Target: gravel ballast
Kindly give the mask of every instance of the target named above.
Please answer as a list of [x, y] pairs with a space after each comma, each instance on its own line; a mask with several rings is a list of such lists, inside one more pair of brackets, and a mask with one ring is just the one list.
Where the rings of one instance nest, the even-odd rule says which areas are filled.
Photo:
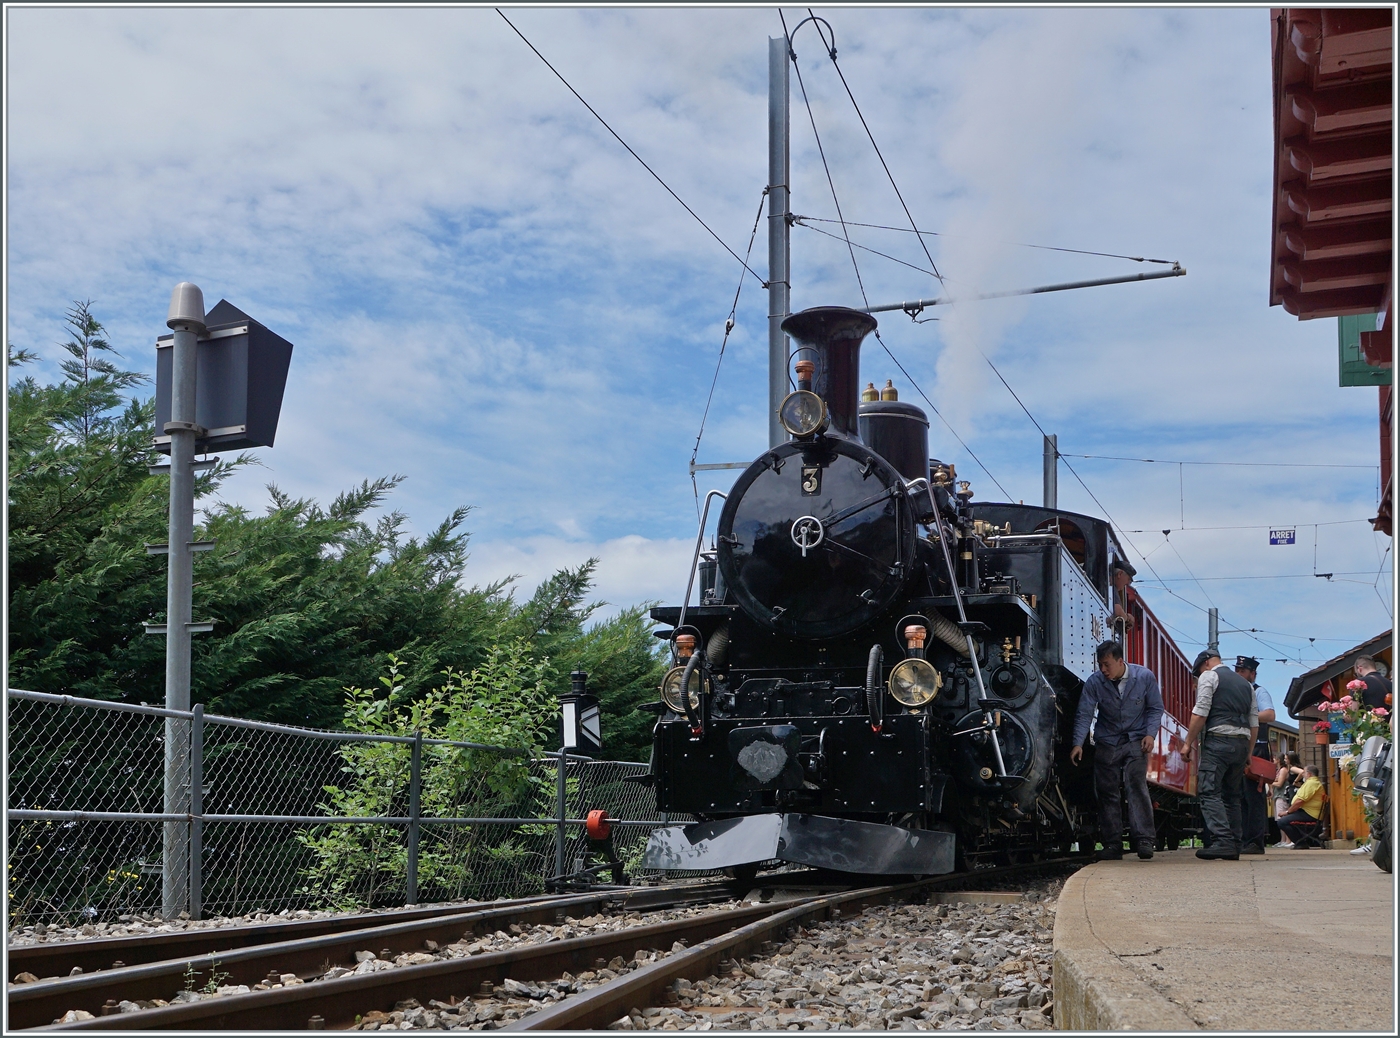
[[[1015, 902], [1002, 904], [952, 903], [889, 906], [800, 930], [769, 955], [729, 966], [719, 975], [676, 982], [672, 1005], [636, 1008], [609, 1026], [614, 1030], [1035, 1030], [1051, 1028], [1051, 945], [1056, 900], [1063, 880], [1031, 884]], [[510, 981], [488, 993], [466, 992], [448, 1002], [401, 1001], [393, 1012], [369, 1012], [355, 1026], [362, 1030], [458, 1029], [491, 1030], [683, 948], [677, 943], [669, 953], [643, 952], [628, 963], [616, 957], [603, 968], [536, 984]], [[639, 922], [631, 915], [539, 931], [611, 927]]]

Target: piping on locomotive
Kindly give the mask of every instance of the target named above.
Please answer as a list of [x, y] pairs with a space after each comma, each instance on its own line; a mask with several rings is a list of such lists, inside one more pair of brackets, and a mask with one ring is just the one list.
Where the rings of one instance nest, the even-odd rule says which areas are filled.
[[859, 347], [877, 323], [868, 313], [823, 306], [789, 316], [781, 327], [795, 342], [797, 389], [783, 401], [780, 416], [792, 439], [761, 454], [739, 477], [725, 498], [712, 553], [698, 551], [699, 603], [653, 608], [652, 619], [668, 625], [673, 665], [663, 681], [650, 773], [659, 811], [693, 814], [696, 823], [659, 830], [649, 840], [643, 865], [660, 870], [749, 869], [770, 859], [871, 874], [932, 874], [1050, 851], [1067, 852], [1074, 841], [1093, 838], [1092, 768], [1067, 760], [1079, 690], [1096, 663], [1095, 646], [1128, 624], [1133, 571], [1108, 524], [1088, 516], [1026, 505], [976, 503], [952, 465], [928, 458], [927, 415], [893, 391], [860, 390]]

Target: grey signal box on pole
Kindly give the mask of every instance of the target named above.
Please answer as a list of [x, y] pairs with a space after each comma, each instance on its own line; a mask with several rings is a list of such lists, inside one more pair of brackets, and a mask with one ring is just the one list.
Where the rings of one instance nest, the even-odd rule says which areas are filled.
[[[293, 346], [225, 300], [217, 304], [205, 317], [206, 332], [198, 337], [195, 403], [196, 451], [200, 453], [221, 452], [273, 445]], [[174, 334], [157, 338], [155, 447], [163, 453], [170, 453], [170, 436], [161, 432], [171, 419]]]
[[[273, 445], [293, 346], [224, 300], [206, 314], [200, 288], [184, 281], [172, 291], [166, 324], [174, 333], [157, 339], [156, 449], [170, 455], [170, 464], [151, 466], [150, 473], [170, 476], [169, 535], [166, 544], [147, 544], [146, 552], [168, 558], [166, 623], [145, 623], [146, 634], [166, 637], [166, 708], [183, 713], [191, 711], [191, 635], [214, 631], [214, 620], [195, 620], [192, 615], [193, 553], [214, 548], [213, 541], [193, 541], [194, 472], [213, 463], [195, 461], [194, 454]], [[193, 817], [201, 800], [193, 791], [194, 732], [190, 721], [177, 714], [166, 718], [164, 745], [164, 814], [162, 849], [162, 915], [170, 919], [187, 910], [197, 918], [202, 900], [192, 891], [191, 876], [199, 876], [200, 821]]]

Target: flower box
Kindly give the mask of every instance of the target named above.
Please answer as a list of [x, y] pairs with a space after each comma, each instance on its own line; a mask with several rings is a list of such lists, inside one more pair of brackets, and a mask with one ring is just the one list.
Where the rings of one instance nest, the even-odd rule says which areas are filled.
[[1326, 731], [1322, 731], [1318, 732], [1315, 732], [1315, 742], [1320, 745], [1327, 745], [1331, 739], [1331, 733]]

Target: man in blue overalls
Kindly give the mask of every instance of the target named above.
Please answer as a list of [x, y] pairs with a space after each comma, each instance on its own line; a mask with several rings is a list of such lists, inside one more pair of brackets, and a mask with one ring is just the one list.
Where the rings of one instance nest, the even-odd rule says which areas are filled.
[[1155, 831], [1152, 803], [1146, 780], [1147, 761], [1159, 730], [1164, 707], [1158, 680], [1148, 668], [1124, 662], [1122, 645], [1110, 639], [1096, 647], [1098, 668], [1084, 684], [1076, 713], [1071, 761], [1078, 766], [1096, 708], [1099, 716], [1094, 726], [1094, 774], [1102, 847], [1100, 860], [1123, 859], [1123, 799], [1126, 792], [1128, 820], [1139, 859], [1153, 858]]

